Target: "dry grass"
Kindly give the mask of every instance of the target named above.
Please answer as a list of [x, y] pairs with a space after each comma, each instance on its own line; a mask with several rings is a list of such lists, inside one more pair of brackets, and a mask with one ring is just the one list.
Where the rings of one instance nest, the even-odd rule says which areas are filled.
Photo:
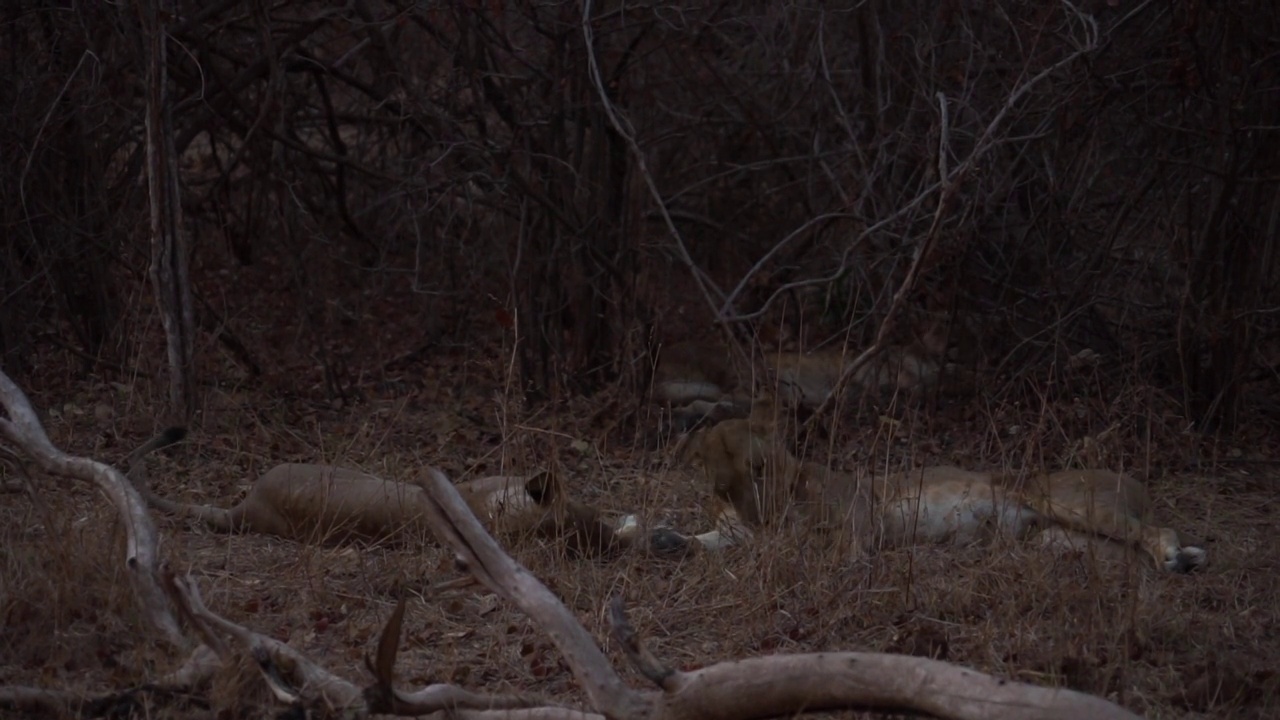
[[[1215, 473], [1213, 477], [1167, 476], [1153, 482], [1164, 521], [1208, 539], [1211, 565], [1197, 576], [1169, 577], [1142, 567], [1103, 566], [1085, 557], [1057, 559], [1027, 547], [909, 549], [854, 562], [805, 539], [780, 534], [718, 556], [673, 563], [634, 555], [607, 562], [576, 561], [532, 539], [513, 539], [512, 552], [566, 601], [634, 683], [643, 683], [610, 644], [601, 607], [612, 593], [625, 593], [634, 621], [663, 659], [682, 668], [762, 653], [863, 649], [930, 655], [1024, 681], [1067, 686], [1109, 697], [1149, 717], [1273, 717], [1280, 709], [1277, 685], [1280, 551], [1268, 536], [1274, 525], [1275, 486]], [[666, 456], [588, 427], [586, 405], [521, 421], [479, 387], [474, 398], [459, 399], [440, 389], [373, 400], [344, 412], [250, 399], [247, 394], [212, 392], [202, 425], [187, 444], [151, 460], [151, 479], [162, 494], [225, 505], [239, 498], [251, 474], [290, 459], [348, 463], [389, 477], [409, 477], [429, 462], [443, 467], [453, 479], [557, 465], [580, 495], [618, 513], [634, 511], [690, 531], [704, 528], [698, 479]], [[399, 678], [408, 685], [444, 680], [495, 691], [516, 688], [571, 701], [583, 700], [549, 642], [529, 621], [493, 597], [473, 590], [426, 598], [418, 594], [432, 582], [458, 577], [449, 556], [429, 540], [399, 548], [352, 545], [310, 547], [265, 536], [226, 536], [160, 519], [169, 554], [196, 577], [211, 607], [254, 629], [284, 640], [349, 677], [362, 678], [361, 659], [394, 604], [396, 582], [403, 580], [414, 594], [407, 618]], [[139, 642], [127, 584], [118, 570], [120, 532], [106, 503], [83, 488], [38, 475], [39, 496], [0, 496], [0, 682], [103, 690], [141, 682], [173, 667], [175, 661]], [[82, 387], [71, 401], [32, 391], [56, 444], [115, 463], [156, 429], [146, 408], [159, 405], [160, 388], [142, 382], [127, 391], [108, 385]], [[997, 454], [959, 429], [888, 438], [882, 423], [832, 444], [841, 463], [947, 459], [968, 463], [992, 463]], [[263, 697], [243, 693], [252, 680], [223, 678], [215, 695], [220, 707]], [[158, 710], [154, 717], [210, 716], [197, 706]]]

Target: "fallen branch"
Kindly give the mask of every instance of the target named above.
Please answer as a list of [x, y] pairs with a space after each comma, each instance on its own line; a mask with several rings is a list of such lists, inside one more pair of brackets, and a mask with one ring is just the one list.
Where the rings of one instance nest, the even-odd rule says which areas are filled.
[[1103, 699], [1067, 689], [1046, 688], [1005, 680], [944, 662], [911, 656], [850, 652], [781, 655], [724, 662], [687, 673], [670, 670], [648, 652], [622, 613], [620, 600], [613, 601], [613, 626], [622, 646], [643, 673], [662, 688], [661, 692], [641, 692], [625, 685], [575, 616], [535, 577], [501, 550], [472, 514], [452, 484], [440, 471], [431, 468], [422, 484], [432, 499], [431, 512], [440, 541], [451, 546], [478, 579], [538, 622], [563, 655], [597, 711], [614, 720], [759, 720], [819, 711], [846, 710], [911, 713], [953, 720], [1050, 720], [1088, 717], [1100, 720], [1135, 720], [1138, 716]]
[[647, 716], [651, 701], [624, 684], [586, 630], [552, 592], [526, 569], [504, 552], [471, 511], [451, 481], [438, 469], [427, 467], [427, 476], [421, 483], [432, 501], [427, 508], [432, 520], [431, 525], [441, 542], [454, 550], [462, 564], [489, 589], [513, 602], [551, 637], [589, 698], [594, 709], [611, 718], [639, 718]]
[[78, 709], [85, 704], [85, 700], [77, 694], [65, 691], [23, 687], [0, 687], [0, 708], [35, 714], [40, 713], [55, 717], [73, 717], [78, 714]]
[[207, 707], [207, 702], [187, 692], [203, 680], [211, 678], [216, 666], [209, 665], [209, 659], [218, 661], [206, 646], [200, 646], [182, 668], [159, 683], [150, 683], [122, 691], [98, 694], [94, 696], [76, 692], [45, 688], [31, 688], [8, 685], [0, 688], [0, 708], [43, 717], [141, 717], [147, 714], [147, 698], [154, 701], [164, 698], [185, 698], [194, 705]]
[[275, 697], [282, 702], [345, 717], [360, 718], [376, 715], [423, 716], [446, 711], [471, 720], [496, 720], [500, 717], [533, 720], [603, 720], [600, 716], [570, 708], [559, 707], [540, 698], [526, 695], [477, 693], [449, 684], [434, 684], [413, 692], [398, 691], [393, 686], [393, 667], [398, 648], [404, 605], [403, 595], [380, 636], [376, 658], [366, 661], [375, 681], [371, 687], [361, 687], [332, 673], [287, 644], [255, 632], [216, 614], [205, 605], [197, 587], [187, 579], [167, 572], [167, 585], [175, 602], [207, 644], [227, 664], [237, 651], [247, 652], [254, 660]]
[[736, 720], [787, 716], [802, 712], [837, 710], [867, 710], [883, 712], [905, 712], [943, 718], [1134, 718], [1138, 717], [1101, 698], [1066, 689], [1049, 688], [1013, 683], [945, 662], [911, 656], [853, 652], [841, 652], [772, 656], [718, 664], [688, 673], [670, 670], [649, 652], [626, 617], [621, 598], [616, 596], [610, 606], [610, 626], [630, 660], [665, 692], [664, 708], [670, 717]]
[[[345, 712], [363, 706], [363, 693], [359, 687], [331, 673], [284, 643], [252, 631], [212, 612], [204, 604], [197, 587], [165, 568], [168, 588], [175, 602], [208, 646], [227, 664], [231, 658], [232, 650], [222, 635], [228, 636], [246, 649], [254, 658], [277, 697], [313, 707], [324, 707]], [[297, 690], [280, 688], [278, 678], [293, 682]], [[287, 692], [292, 698], [283, 697]]]
[[605, 720], [600, 715], [557, 706], [534, 696], [480, 694], [452, 685], [436, 684], [413, 692], [396, 691], [391, 685], [403, 611], [403, 598], [381, 636], [376, 661], [369, 664], [376, 683], [367, 689], [337, 676], [288, 645], [223, 618], [205, 605], [196, 586], [159, 563], [157, 531], [141, 497], [127, 477], [104, 463], [65, 454], [51, 443], [26, 395], [0, 371], [0, 400], [9, 418], [0, 418], [0, 437], [13, 444], [49, 473], [94, 483], [113, 501], [123, 518], [127, 539], [126, 567], [147, 619], [180, 649], [190, 647], [178, 623], [175, 608], [203, 639], [180, 668], [155, 683], [97, 696], [62, 690], [0, 685], [0, 708], [53, 717], [97, 717], [129, 714], [145, 695], [155, 697], [187, 693], [212, 679], [217, 670], [233, 665], [239, 653], [253, 657], [265, 682], [280, 701], [317, 710], [321, 716], [366, 717], [377, 714], [416, 716], [447, 713], [466, 720]]
[[[165, 697], [190, 697], [186, 692], [186, 688], [161, 684], [149, 684], [121, 691], [94, 696], [88, 696], [72, 691], [14, 686], [0, 686], [0, 709], [9, 710], [45, 717], [65, 718], [134, 717], [146, 717], [147, 703], [143, 701], [148, 698], [155, 700]], [[201, 699], [195, 698], [195, 705], [205, 705]]]
[[119, 513], [126, 533], [125, 569], [146, 620], [177, 648], [186, 648], [187, 644], [158, 581], [159, 541], [156, 528], [141, 496], [121, 473], [107, 464], [89, 459], [67, 455], [52, 444], [27, 397], [6, 374], [0, 371], [0, 402], [8, 415], [8, 419], [0, 418], [0, 437], [18, 447], [46, 472], [94, 484], [108, 497]]

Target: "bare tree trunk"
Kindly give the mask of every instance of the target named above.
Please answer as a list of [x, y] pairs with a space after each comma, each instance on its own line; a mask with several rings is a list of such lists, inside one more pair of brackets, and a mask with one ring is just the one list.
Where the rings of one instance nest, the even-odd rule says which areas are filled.
[[170, 376], [170, 401], [172, 411], [180, 413], [183, 422], [190, 421], [194, 408], [193, 350], [194, 320], [193, 303], [190, 289], [188, 249], [184, 233], [178, 183], [177, 164], [167, 83], [164, 16], [176, 16], [172, 8], [161, 9], [162, 0], [138, 0], [138, 9], [148, 54], [148, 81], [146, 137], [148, 182], [151, 205], [151, 274], [166, 336]]

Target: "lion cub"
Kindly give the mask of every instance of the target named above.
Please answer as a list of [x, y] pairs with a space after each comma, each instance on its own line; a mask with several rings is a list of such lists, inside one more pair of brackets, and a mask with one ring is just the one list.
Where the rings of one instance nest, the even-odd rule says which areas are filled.
[[[427, 492], [417, 484], [389, 481], [357, 470], [331, 465], [295, 463], [280, 464], [258, 477], [243, 500], [229, 509], [170, 501], [154, 494], [140, 478], [140, 459], [148, 452], [180, 440], [186, 431], [169, 430], [130, 455], [130, 476], [146, 501], [155, 508], [180, 516], [194, 518], [213, 529], [225, 532], [252, 532], [270, 534], [300, 541], [334, 541], [353, 538], [396, 541], [430, 534]], [[595, 510], [566, 497], [561, 481], [545, 471], [531, 477], [493, 476], [461, 483], [456, 487], [472, 511], [492, 531], [506, 533], [528, 532], [562, 541], [571, 552], [590, 555], [608, 554], [621, 548], [625, 538]]]
[[1201, 565], [1207, 556], [1201, 547], [1183, 544], [1176, 530], [1149, 524], [1152, 504], [1144, 486], [1124, 473], [1098, 469], [1061, 471], [1020, 480], [1015, 476], [969, 471], [949, 466], [926, 467], [877, 478], [859, 478], [795, 459], [779, 442], [772, 402], [758, 404], [748, 419], [729, 420], [691, 437], [684, 455], [701, 467], [711, 485], [716, 530], [689, 538], [670, 532], [663, 539], [666, 550], [715, 549], [750, 538], [752, 529], [798, 518], [827, 527], [844, 524], [854, 554], [873, 547], [892, 547], [918, 543], [970, 543], [989, 539], [995, 532], [1018, 538], [1035, 537], [1042, 545], [1057, 547], [1074, 543], [1095, 544], [1105, 552], [1116, 546], [1128, 552], [1141, 551], [1148, 555], [1159, 569], [1184, 573]]

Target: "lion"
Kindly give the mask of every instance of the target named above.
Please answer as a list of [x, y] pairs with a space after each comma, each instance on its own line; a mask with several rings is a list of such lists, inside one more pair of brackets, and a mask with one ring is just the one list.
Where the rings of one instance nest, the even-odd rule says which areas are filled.
[[[839, 379], [860, 353], [846, 348], [804, 352], [776, 350], [763, 352], [763, 364], [759, 369], [739, 370], [728, 346], [721, 342], [689, 341], [663, 347], [654, 373], [653, 398], [671, 409], [672, 430], [684, 433], [727, 420], [744, 418], [750, 413], [754, 386], [760, 386], [804, 411], [816, 410], [836, 388]], [[945, 363], [949, 337], [947, 325], [936, 323], [925, 325], [909, 342], [886, 345], [851, 373], [850, 387], [863, 394], [880, 395], [893, 392], [918, 393], [937, 385], [945, 370], [953, 380], [964, 375], [956, 365]], [[963, 389], [963, 382], [955, 382], [953, 390]]]
[[[423, 535], [429, 528], [426, 490], [417, 484], [391, 481], [354, 469], [326, 464], [292, 463], [279, 464], [257, 478], [242, 501], [230, 508], [176, 502], [157, 496], [141, 478], [141, 460], [149, 452], [180, 441], [186, 434], [182, 428], [170, 428], [129, 455], [130, 476], [146, 503], [164, 512], [193, 519], [216, 531], [263, 533], [304, 542], [355, 539], [393, 542]], [[491, 531], [514, 534], [526, 532], [564, 542], [570, 553], [593, 556], [610, 555], [632, 543], [634, 530], [624, 524], [616, 526], [606, 521], [597, 510], [568, 498], [560, 481], [553, 475], [544, 471], [531, 477], [493, 476], [459, 483], [456, 487], [472, 511]]]
[[[942, 326], [932, 326], [917, 339], [907, 343], [886, 345], [854, 370], [848, 383], [860, 393], [874, 395], [897, 392], [916, 393], [934, 386], [942, 375], [948, 335]], [[835, 389], [840, 378], [861, 352], [842, 348], [803, 353], [795, 352], [766, 354], [766, 360], [776, 381], [778, 395], [803, 408], [813, 410], [820, 406]]]
[[685, 433], [704, 424], [714, 424], [722, 420], [745, 416], [750, 404], [750, 395], [745, 392], [727, 344], [705, 341], [691, 341], [662, 346], [654, 372], [652, 394], [654, 400], [669, 409], [671, 422], [669, 430], [679, 433]]
[[748, 418], [728, 420], [690, 436], [681, 454], [701, 469], [710, 483], [715, 530], [688, 538], [671, 530], [653, 541], [667, 552], [715, 550], [750, 539], [756, 529], [803, 521], [827, 530], [844, 531], [852, 553], [859, 556], [871, 549], [931, 543], [969, 544], [989, 540], [995, 535], [1032, 540], [1052, 549], [1092, 548], [1114, 557], [1120, 552], [1144, 552], [1160, 570], [1183, 574], [1203, 565], [1207, 552], [1196, 544], [1184, 544], [1176, 530], [1152, 524], [1152, 501], [1143, 485], [1126, 473], [1102, 469], [1065, 470], [1022, 478], [1015, 474], [972, 471], [952, 466], [923, 467], [878, 478], [860, 478], [796, 459], [779, 441], [773, 416], [775, 403], [762, 398]]

